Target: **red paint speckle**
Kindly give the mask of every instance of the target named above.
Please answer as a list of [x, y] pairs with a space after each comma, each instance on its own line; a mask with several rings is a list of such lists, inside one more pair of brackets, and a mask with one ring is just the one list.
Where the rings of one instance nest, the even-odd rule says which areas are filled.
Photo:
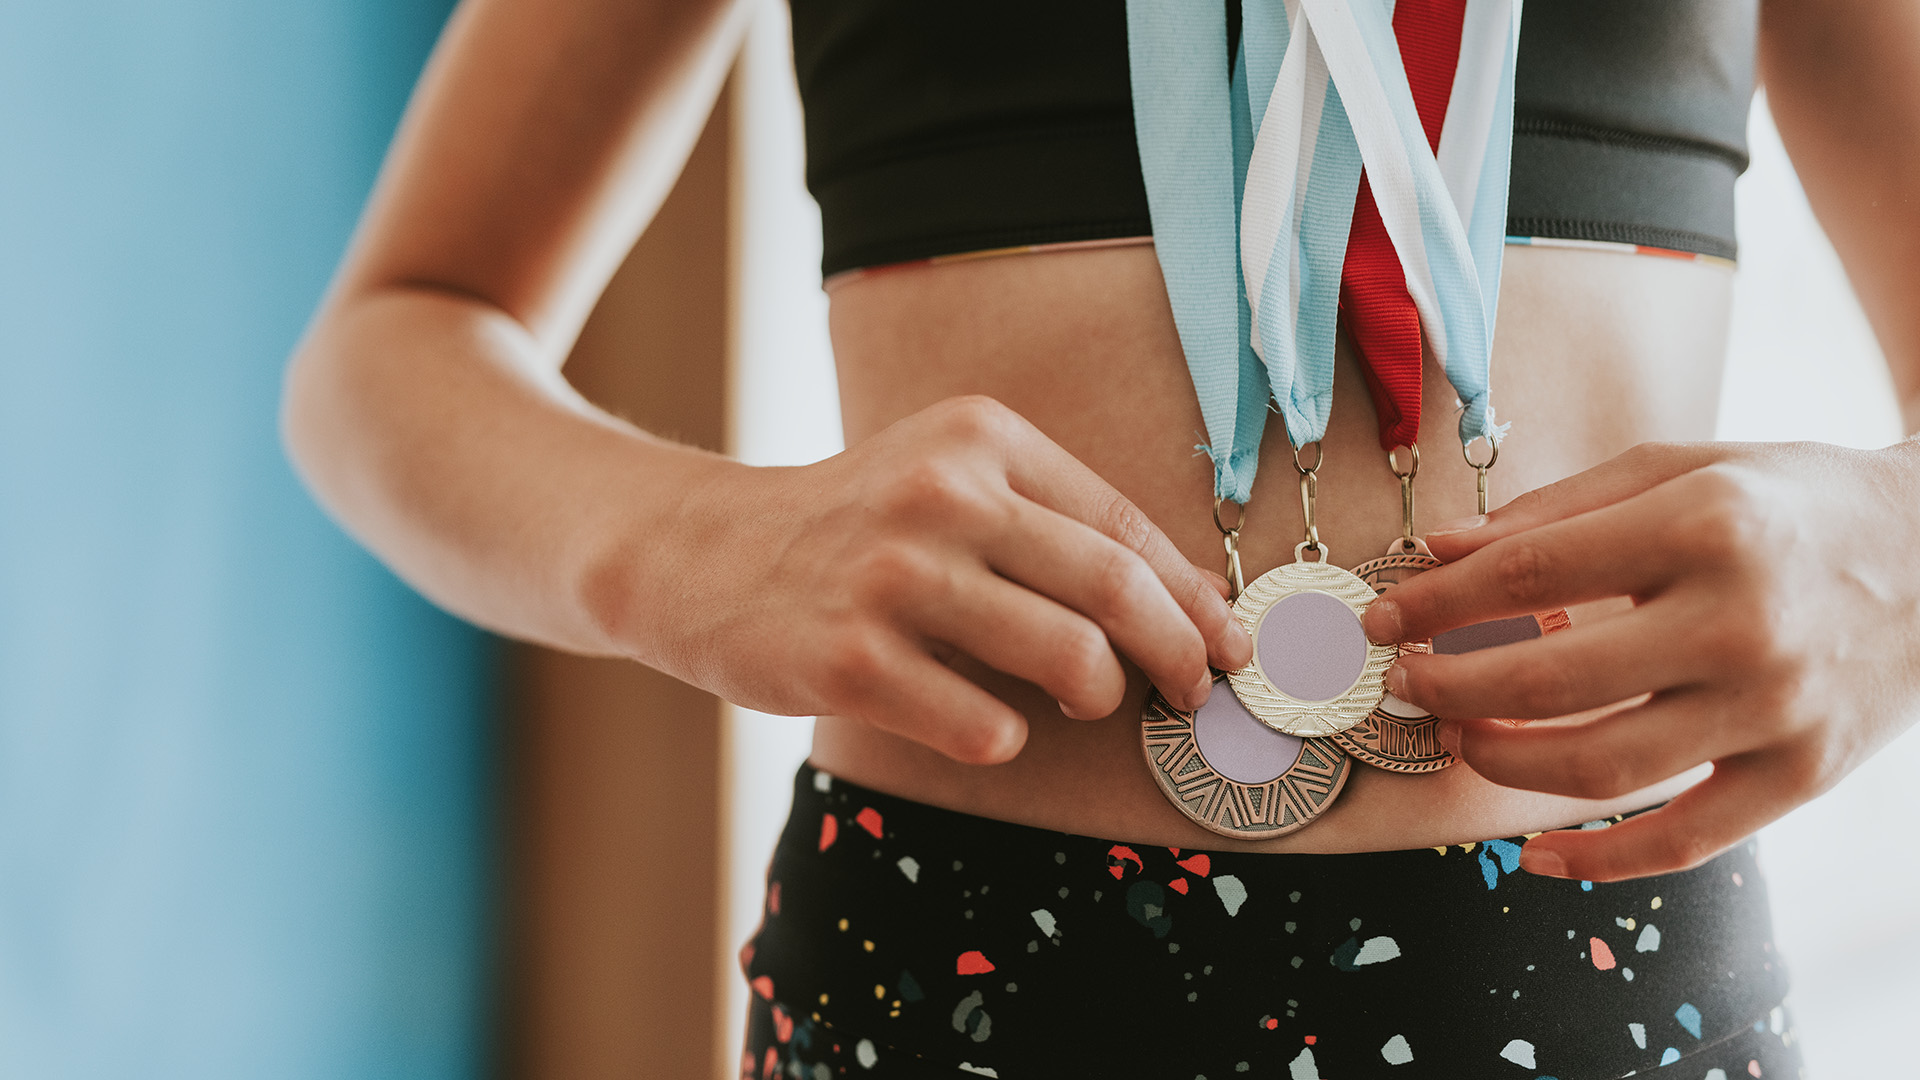
[[1264, 1026], [1269, 1030], [1276, 1030], [1278, 1026], [1278, 1019], [1276, 1018], [1269, 1017], [1266, 1021]]
[[1208, 876], [1210, 872], [1210, 857], [1204, 852], [1195, 855], [1185, 860], [1178, 861], [1177, 865], [1197, 876], [1202, 877]]
[[837, 838], [838, 827], [836, 818], [831, 813], [823, 815], [819, 844], [819, 850], [823, 852], [829, 849]]
[[1732, 882], [1737, 886], [1744, 886], [1744, 881], [1742, 875], [1735, 871], [1731, 876]]
[[1306, 1035], [1304, 1039], [1305, 1044], [1311, 1046], [1317, 1044], [1317, 1036], [1311, 1035]]
[[1590, 942], [1590, 958], [1596, 969], [1604, 971], [1613, 969], [1616, 965], [1616, 959], [1607, 943], [1597, 937], [1591, 937]]
[[749, 986], [763, 999], [771, 1001], [774, 993], [774, 985], [770, 977], [763, 975], [752, 979]]
[[1188, 883], [1186, 878], [1182, 877], [1169, 882], [1168, 887], [1184, 895], [1188, 894], [1189, 888]]
[[1761, 1065], [1755, 1060], [1750, 1060], [1747, 1070], [1750, 1075], [1757, 1078], [1762, 1075]]
[[741, 968], [745, 969], [749, 967], [755, 952], [755, 947], [753, 942], [750, 941], [743, 946], [738, 955], [738, 963]]
[[855, 817], [855, 822], [877, 839], [882, 837], [882, 816], [878, 811], [870, 807], [865, 807]]
[[776, 1039], [782, 1043], [790, 1042], [793, 1032], [793, 1021], [791, 1016], [777, 1004], [772, 1006], [771, 1012], [775, 1027]]
[[776, 1076], [778, 1068], [778, 1054], [775, 1048], [769, 1047], [764, 1058], [762, 1073], [762, 1080], [771, 1080]]
[[780, 914], [781, 898], [781, 885], [778, 881], [770, 884], [769, 888], [767, 905], [770, 913], [776, 916]]
[[1124, 862], [1131, 861], [1138, 872], [1144, 872], [1144, 863], [1141, 857], [1130, 847], [1116, 844], [1111, 847], [1109, 853], [1110, 864], [1109, 870], [1117, 880], [1123, 877], [1124, 871]]
[[968, 975], [989, 973], [995, 970], [995, 966], [979, 950], [970, 950], [959, 955], [956, 964], [956, 973], [960, 975]]

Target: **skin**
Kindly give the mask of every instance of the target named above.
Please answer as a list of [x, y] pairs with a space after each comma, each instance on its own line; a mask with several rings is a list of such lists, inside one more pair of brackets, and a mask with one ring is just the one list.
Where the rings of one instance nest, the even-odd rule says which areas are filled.
[[[709, 0], [468, 0], [426, 71], [351, 250], [288, 374], [284, 427], [297, 466], [331, 513], [400, 574], [447, 609], [501, 632], [580, 652], [631, 657], [760, 711], [820, 715], [813, 760], [845, 778], [957, 810], [1140, 842], [1221, 847], [1161, 799], [1140, 758], [1136, 720], [1149, 682], [1182, 706], [1202, 698], [1209, 666], [1239, 667], [1251, 649], [1224, 602], [1207, 464], [1190, 450], [1201, 425], [1150, 246], [948, 264], [867, 277], [833, 290], [831, 316], [849, 450], [803, 469], [755, 469], [654, 437], [589, 406], [566, 386], [559, 367], [598, 293], [671, 184], [725, 73], [743, 9]], [[1920, 531], [1920, 450], [1711, 444], [1731, 277], [1713, 266], [1593, 252], [1509, 248], [1494, 366], [1495, 402], [1517, 425], [1494, 474], [1497, 495], [1519, 495], [1485, 520], [1433, 530], [1431, 546], [1449, 564], [1397, 587], [1366, 619], [1376, 640], [1410, 640], [1482, 618], [1569, 605], [1577, 628], [1549, 639], [1468, 657], [1410, 656], [1388, 675], [1397, 694], [1458, 720], [1444, 730], [1468, 766], [1410, 778], [1362, 768], [1324, 819], [1263, 849], [1338, 851], [1412, 847], [1547, 830], [1675, 797], [1665, 808], [1605, 831], [1543, 833], [1523, 853], [1527, 869], [1600, 881], [1691, 867], [1834, 782], [1904, 727], [1920, 694], [1914, 655], [1920, 580], [1900, 554]], [[1910, 417], [1920, 417], [1920, 313], [1902, 301], [1920, 282], [1920, 221], [1903, 191], [1920, 147], [1920, 12], [1892, 0], [1770, 0], [1763, 9], [1762, 65], [1782, 131], [1886, 348]], [[1400, 534], [1399, 505], [1357, 366], [1343, 348], [1321, 486], [1320, 529], [1345, 566], [1373, 556]], [[1242, 548], [1250, 576], [1288, 559], [1302, 529], [1284, 437], [1269, 437]], [[1428, 366], [1421, 520], [1471, 514], [1473, 475], [1452, 451], [1450, 392]], [[1481, 717], [1548, 718], [1516, 729]]]

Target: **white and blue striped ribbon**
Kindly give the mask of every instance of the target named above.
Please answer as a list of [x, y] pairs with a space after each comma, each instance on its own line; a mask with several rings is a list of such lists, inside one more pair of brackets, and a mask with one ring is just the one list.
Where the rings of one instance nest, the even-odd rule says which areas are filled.
[[1461, 400], [1460, 439], [1499, 438], [1490, 400], [1490, 353], [1503, 248], [1519, 0], [1468, 0], [1461, 51], [1438, 155], [1430, 150], [1407, 84], [1391, 24], [1392, 0], [1243, 0], [1242, 58], [1227, 77], [1224, 5], [1170, 0], [1128, 0], [1128, 22], [1136, 128], [1159, 259], [1207, 428], [1218, 496], [1244, 503], [1251, 490], [1265, 410], [1248, 408], [1247, 393], [1271, 392], [1296, 447], [1322, 438], [1330, 415], [1338, 292], [1360, 169], [1363, 164], [1433, 351]]

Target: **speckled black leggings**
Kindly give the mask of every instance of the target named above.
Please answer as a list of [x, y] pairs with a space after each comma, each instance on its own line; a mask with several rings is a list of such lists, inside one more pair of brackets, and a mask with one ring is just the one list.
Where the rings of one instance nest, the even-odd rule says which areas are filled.
[[741, 1075], [826, 1080], [839, 1077], [1162, 1078], [1490, 1078], [1584, 1080], [1636, 1075], [1706, 1080], [1800, 1076], [1800, 1058], [1783, 1004], [1788, 978], [1773, 950], [1768, 903], [1751, 842], [1690, 872], [1624, 883], [1586, 885], [1518, 872], [1518, 839], [1407, 851], [1335, 855], [1221, 853], [1130, 845], [983, 819], [873, 792], [804, 767], [797, 778], [793, 811], [770, 867], [764, 925], [742, 954], [753, 997]]

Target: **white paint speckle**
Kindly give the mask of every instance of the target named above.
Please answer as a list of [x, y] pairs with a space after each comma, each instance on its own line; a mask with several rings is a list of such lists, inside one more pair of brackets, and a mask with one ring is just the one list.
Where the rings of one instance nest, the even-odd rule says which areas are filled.
[[862, 1038], [856, 1045], [855, 1052], [856, 1061], [865, 1069], [872, 1069], [878, 1060], [878, 1056], [871, 1040]]
[[813, 787], [817, 792], [826, 793], [830, 791], [832, 782], [831, 775], [823, 771], [816, 771], [812, 781]]
[[1727, 1075], [1723, 1069], [1716, 1067], [1708, 1071], [1705, 1075], [1704, 1080], [1728, 1080]]
[[1658, 951], [1661, 943], [1661, 934], [1656, 925], [1648, 922], [1641, 931], [1636, 944], [1636, 950], [1642, 953]]
[[1512, 1039], [1503, 1049], [1500, 1053], [1501, 1057], [1513, 1063], [1529, 1069], [1535, 1068], [1535, 1048], [1533, 1044], [1527, 1041], [1519, 1039]]
[[1631, 982], [1635, 976], [1633, 970], [1629, 967], [1622, 967], [1622, 973], [1625, 980]]
[[1290, 1080], [1321, 1080], [1317, 1066], [1314, 1060], [1311, 1047], [1306, 1047], [1289, 1063], [1289, 1074]]
[[895, 864], [910, 882], [917, 883], [920, 866], [912, 856], [903, 856]]
[[1630, 1034], [1637, 1047], [1644, 1050], [1646, 1046], [1646, 1030], [1644, 1024], [1637, 1022], [1633, 1022], [1628, 1025]]
[[1403, 1035], [1397, 1034], [1381, 1047], [1381, 1055], [1389, 1064], [1398, 1065], [1409, 1063], [1413, 1060], [1413, 1054], [1407, 1041]]
[[1219, 875], [1211, 879], [1215, 890], [1229, 916], [1236, 916], [1248, 897], [1248, 893], [1244, 883], [1235, 875]]
[[1056, 931], [1057, 923], [1055, 916], [1045, 908], [1032, 911], [1030, 915], [1043, 934], [1049, 938], [1053, 937]]
[[1355, 966], [1359, 966], [1388, 961], [1400, 957], [1401, 951], [1394, 938], [1382, 936], [1371, 938], [1363, 943], [1353, 961]]
[[999, 1075], [996, 1069], [983, 1066], [976, 1066], [968, 1062], [963, 1061], [958, 1067], [961, 1071], [973, 1074], [997, 1079]]

